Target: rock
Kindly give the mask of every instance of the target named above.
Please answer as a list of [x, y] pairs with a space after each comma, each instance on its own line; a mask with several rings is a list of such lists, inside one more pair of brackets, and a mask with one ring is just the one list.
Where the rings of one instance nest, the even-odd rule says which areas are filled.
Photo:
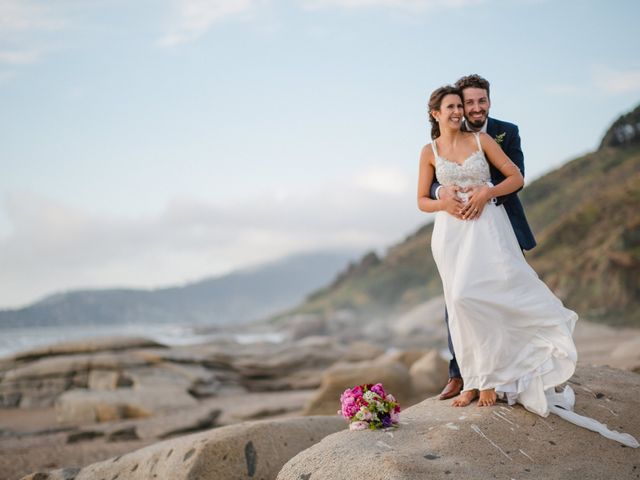
[[162, 361], [148, 356], [142, 351], [128, 351], [126, 352], [101, 352], [94, 354], [62, 355], [38, 359], [32, 362], [19, 365], [5, 373], [0, 384], [0, 406], [29, 408], [39, 406], [51, 406], [61, 394], [69, 390], [87, 388], [100, 391], [113, 391], [122, 387], [133, 386], [137, 388], [180, 388], [186, 391], [197, 385], [208, 388], [207, 395], [212, 395], [213, 388], [223, 388], [216, 378], [216, 374], [199, 365], [177, 364]]
[[88, 374], [88, 388], [92, 390], [116, 390], [121, 382], [122, 376], [120, 372], [115, 371], [93, 370]]
[[299, 340], [312, 336], [327, 335], [327, 322], [324, 316], [315, 314], [300, 314], [289, 317], [285, 320], [285, 324], [282, 331], [290, 338], [293, 340]]
[[226, 397], [216, 397], [208, 400], [204, 403], [212, 408], [219, 408], [222, 412], [218, 422], [222, 425], [229, 425], [242, 421], [259, 419], [267, 415], [274, 416], [283, 414], [289, 416], [294, 415], [301, 415], [304, 407], [315, 392], [311, 390], [297, 391], [264, 392], [248, 394], [243, 394]]
[[52, 405], [56, 397], [74, 385], [82, 382], [81, 376], [72, 375], [68, 377], [57, 377], [34, 379], [26, 379], [18, 381], [3, 381], [0, 385], [0, 399], [2, 407], [7, 408], [18, 408], [16, 407], [28, 408]]
[[443, 340], [446, 341], [446, 329], [444, 318], [445, 305], [443, 296], [438, 296], [415, 307], [390, 323], [390, 328], [396, 337], [403, 339], [409, 344], [411, 344], [411, 338], [414, 337], [422, 338], [426, 337], [431, 339], [431, 345], [423, 345], [426, 347], [431, 347]]
[[412, 365], [409, 371], [415, 395], [423, 398], [438, 393], [446, 383], [448, 379], [448, 364], [439, 354], [437, 350], [432, 350], [424, 355]]
[[106, 351], [115, 351], [136, 349], [143, 348], [164, 348], [164, 345], [149, 339], [140, 337], [97, 337], [80, 340], [63, 342], [27, 350], [19, 353], [12, 356], [11, 359], [16, 362], [60, 355], [91, 353]]
[[73, 390], [64, 393], [57, 400], [55, 405], [57, 417], [60, 422], [78, 423], [89, 423], [111, 421], [126, 418], [134, 418], [145, 417], [166, 411], [193, 408], [198, 402], [181, 389], [168, 387], [160, 388], [150, 388], [130, 389], [123, 388], [112, 391]]
[[[431, 398], [402, 412], [400, 427], [389, 431], [343, 431], [329, 436], [290, 460], [279, 473], [277, 480], [337, 480], [357, 478], [372, 480], [392, 480], [516, 478], [575, 480], [614, 478], [637, 478], [640, 467], [640, 449], [631, 449], [588, 430], [575, 426], [553, 415], [543, 419], [519, 406], [509, 407], [502, 402], [492, 407], [453, 408], [447, 403]], [[629, 433], [640, 439], [640, 414], [637, 397], [640, 386], [640, 376], [634, 373], [603, 367], [580, 367], [570, 382], [576, 392], [576, 411], [608, 424], [611, 428]]]
[[357, 341], [349, 344], [344, 354], [340, 359], [341, 361], [348, 362], [355, 362], [368, 360], [372, 360], [384, 354], [384, 349], [371, 343], [364, 341]]
[[325, 414], [334, 414], [340, 407], [339, 397], [345, 390], [358, 384], [382, 382], [386, 391], [393, 394], [401, 405], [406, 405], [411, 399], [412, 395], [411, 380], [408, 369], [401, 363], [384, 360], [375, 360], [355, 363], [339, 363], [334, 365], [324, 373], [321, 386], [315, 395], [307, 405], [304, 413], [308, 415]]
[[134, 426], [130, 426], [132, 427], [128, 427], [114, 430], [110, 432], [107, 438], [108, 442], [127, 441], [136, 440], [140, 439]]
[[169, 386], [173, 388], [180, 388], [186, 391], [197, 383], [207, 383], [215, 378], [213, 373], [202, 366], [186, 365], [178, 365], [165, 362], [157, 364], [127, 369], [125, 374], [135, 388], [157, 388]]
[[218, 426], [218, 419], [221, 413], [220, 409], [205, 405], [200, 405], [190, 409], [167, 413], [160, 416], [137, 419], [124, 420], [94, 425], [90, 427], [72, 431], [67, 436], [67, 443], [92, 439], [98, 436], [105, 436], [108, 441], [113, 442], [117, 441], [165, 439], [174, 436], [210, 429]]
[[81, 469], [78, 467], [71, 467], [57, 470], [47, 473], [38, 472], [25, 476], [20, 480], [75, 480], [78, 473]]
[[430, 351], [429, 350], [419, 349], [409, 349], [407, 350], [401, 350], [389, 352], [384, 355], [383, 359], [390, 361], [396, 361], [404, 364], [407, 368], [411, 368], [412, 365], [426, 354]]
[[41, 358], [30, 363], [18, 366], [6, 372], [2, 380], [3, 385], [8, 383], [48, 377], [70, 377], [79, 372], [87, 373], [90, 369], [91, 355], [69, 355], [67, 356], [61, 356], [45, 358]]
[[104, 432], [92, 430], [83, 430], [76, 432], [72, 432], [67, 435], [67, 443], [75, 443], [83, 441], [92, 440], [96, 438], [104, 436]]
[[[201, 405], [184, 411], [182, 410], [147, 419], [140, 421], [130, 421], [120, 424], [116, 430], [125, 430], [129, 428], [134, 428], [138, 436], [142, 439], [165, 439], [176, 435], [195, 432], [219, 426], [217, 422], [222, 410], [206, 405]], [[115, 433], [113, 426], [107, 426], [109, 437]]]
[[[312, 417], [257, 421], [228, 426], [161, 442], [125, 455], [87, 466], [75, 472], [74, 480], [92, 480], [101, 479], [140, 480], [234, 479], [239, 478], [274, 479], [284, 463], [299, 452], [309, 447], [329, 434], [345, 428], [344, 422], [336, 416], [330, 417]], [[21, 480], [70, 480], [63, 476], [63, 469], [49, 472], [39, 472], [26, 476]]]
[[637, 336], [624, 342], [615, 348], [611, 354], [611, 360], [619, 367], [627, 369], [640, 373], [640, 336]]

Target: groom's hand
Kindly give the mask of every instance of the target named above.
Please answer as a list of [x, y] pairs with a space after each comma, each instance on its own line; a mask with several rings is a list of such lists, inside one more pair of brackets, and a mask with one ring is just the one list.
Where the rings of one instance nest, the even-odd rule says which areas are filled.
[[461, 214], [464, 219], [469, 220], [473, 220], [480, 217], [485, 206], [490, 201], [489, 188], [487, 185], [470, 187], [467, 191], [469, 196], [467, 204], [462, 209]]
[[439, 198], [443, 203], [443, 210], [455, 217], [459, 219], [463, 219], [461, 212], [464, 205], [457, 192], [461, 190], [460, 187], [454, 185], [452, 186], [445, 186], [441, 187], [438, 193]]

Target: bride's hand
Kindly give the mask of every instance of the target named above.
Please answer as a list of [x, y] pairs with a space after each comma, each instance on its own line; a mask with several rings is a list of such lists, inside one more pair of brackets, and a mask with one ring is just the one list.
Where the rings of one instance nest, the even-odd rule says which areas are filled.
[[468, 203], [462, 208], [462, 217], [466, 220], [473, 220], [479, 218], [487, 202], [491, 199], [489, 186], [485, 185], [475, 187], [471, 187], [469, 190]]
[[442, 209], [451, 215], [459, 219], [462, 219], [461, 213], [460, 213], [464, 205], [459, 196], [458, 195], [458, 191], [461, 191], [460, 187], [454, 185], [450, 186], [443, 186], [440, 190], [439, 194], [439, 198], [443, 203], [444, 208]]

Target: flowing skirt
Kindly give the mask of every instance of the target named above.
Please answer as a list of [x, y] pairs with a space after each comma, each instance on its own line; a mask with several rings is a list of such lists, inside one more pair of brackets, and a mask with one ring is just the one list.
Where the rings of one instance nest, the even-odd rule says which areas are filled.
[[465, 390], [494, 388], [500, 397], [506, 397], [510, 404], [517, 402], [538, 415], [547, 416], [550, 409], [544, 392], [567, 381], [574, 373], [577, 355], [572, 333], [578, 317], [576, 313], [564, 307], [562, 303], [539, 278], [525, 260], [503, 206], [488, 204], [479, 219], [471, 221], [459, 220], [445, 212], [437, 212], [431, 243], [433, 255], [443, 282], [444, 295], [449, 317], [449, 326], [456, 357], [464, 382]]

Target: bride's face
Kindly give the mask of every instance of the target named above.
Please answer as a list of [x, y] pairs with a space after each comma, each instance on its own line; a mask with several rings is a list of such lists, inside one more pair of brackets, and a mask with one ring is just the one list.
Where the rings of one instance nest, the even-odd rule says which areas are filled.
[[464, 112], [463, 105], [461, 97], [455, 94], [448, 94], [443, 97], [440, 108], [438, 111], [433, 112], [433, 116], [438, 120], [441, 129], [446, 126], [450, 128], [458, 129], [460, 128]]

